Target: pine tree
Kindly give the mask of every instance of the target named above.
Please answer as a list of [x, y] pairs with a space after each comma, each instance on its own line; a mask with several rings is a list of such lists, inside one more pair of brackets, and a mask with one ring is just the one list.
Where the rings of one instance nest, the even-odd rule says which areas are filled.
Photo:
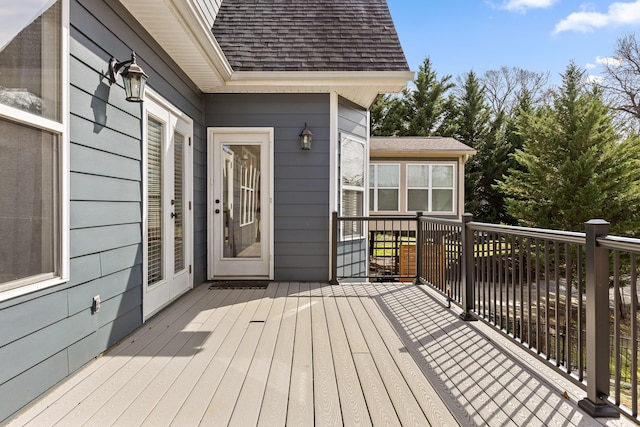
[[[495, 139], [501, 137], [500, 122], [493, 128], [490, 118], [490, 111], [485, 99], [484, 90], [475, 73], [471, 71], [465, 75], [457, 102], [457, 127], [455, 135], [457, 140], [477, 150], [476, 155], [470, 158], [465, 167], [465, 211], [473, 213], [475, 220], [493, 222], [500, 220], [497, 210], [501, 206], [496, 206], [495, 195], [500, 196], [492, 186], [496, 178], [502, 175], [493, 175], [499, 171], [499, 166], [495, 162], [496, 151], [498, 144]], [[499, 120], [503, 120], [501, 115]]]
[[451, 98], [447, 97], [447, 93], [454, 85], [451, 81], [451, 76], [447, 75], [439, 79], [436, 72], [432, 69], [431, 60], [427, 57], [419, 68], [414, 84], [415, 88], [407, 89], [403, 92], [405, 109], [404, 110], [407, 127], [403, 135], [418, 136], [428, 136], [435, 135], [448, 136], [451, 131]]
[[521, 115], [516, 123], [517, 132], [522, 139], [522, 150], [516, 150], [514, 157], [520, 167], [512, 168], [497, 187], [506, 195], [507, 211], [523, 225], [536, 227], [577, 231], [584, 231], [584, 222], [594, 218], [604, 218], [612, 223], [612, 230], [629, 235], [638, 233], [640, 223], [638, 211], [640, 204], [638, 189], [640, 181], [640, 144], [633, 140], [619, 141], [613, 126], [611, 110], [603, 103], [600, 92], [585, 85], [584, 71], [571, 62], [562, 77], [562, 85], [554, 94], [553, 104], [530, 111], [521, 110]]
[[397, 136], [404, 133], [406, 126], [404, 119], [404, 104], [401, 98], [386, 94], [388, 95], [379, 95], [374, 102], [370, 109], [371, 134], [375, 136]]

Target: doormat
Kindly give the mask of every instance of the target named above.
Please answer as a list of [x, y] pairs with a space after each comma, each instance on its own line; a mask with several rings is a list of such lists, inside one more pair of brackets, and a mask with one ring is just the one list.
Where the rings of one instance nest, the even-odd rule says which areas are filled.
[[270, 281], [266, 280], [257, 280], [253, 281], [239, 280], [230, 280], [226, 281], [220, 281], [208, 282], [209, 286], [208, 290], [219, 289], [266, 289]]

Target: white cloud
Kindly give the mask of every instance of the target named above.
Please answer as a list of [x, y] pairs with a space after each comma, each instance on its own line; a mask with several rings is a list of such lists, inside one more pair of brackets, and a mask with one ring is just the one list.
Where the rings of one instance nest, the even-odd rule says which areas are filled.
[[525, 13], [529, 9], [543, 8], [547, 8], [553, 5], [557, 0], [506, 0], [502, 7], [507, 10], [521, 13]]
[[593, 83], [597, 84], [602, 82], [605, 79], [601, 76], [591, 75], [589, 75], [586, 77], [586, 81], [589, 83]]
[[586, 69], [588, 70], [596, 68], [596, 65], [591, 63], [587, 63], [585, 66]]
[[591, 11], [584, 9], [582, 11], [572, 13], [558, 23], [553, 31], [554, 35], [564, 31], [589, 32], [599, 28], [613, 26], [618, 26], [634, 24], [640, 24], [640, 0], [636, 0], [631, 2], [616, 2], [611, 4], [606, 13]]
[[599, 64], [604, 65], [608, 65], [614, 67], [618, 67], [621, 63], [620, 59], [619, 59], [615, 57], [603, 57], [597, 56], [596, 59], [596, 63]]

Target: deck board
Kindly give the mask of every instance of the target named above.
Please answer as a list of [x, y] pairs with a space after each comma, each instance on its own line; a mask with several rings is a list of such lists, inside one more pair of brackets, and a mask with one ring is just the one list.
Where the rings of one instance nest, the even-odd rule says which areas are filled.
[[582, 412], [575, 404], [585, 393], [555, 370], [538, 361], [537, 356], [482, 322], [462, 322], [458, 317], [459, 309], [446, 307], [443, 297], [430, 288], [404, 283], [358, 283], [333, 286], [318, 283], [276, 282], [263, 289], [209, 289], [201, 285], [153, 318], [118, 345], [74, 375], [13, 420], [9, 426], [72, 425], [190, 425], [275, 426], [294, 425], [401, 426], [490, 425], [573, 426], [632, 425], [624, 420], [594, 420]]
[[286, 424], [290, 426], [314, 425], [313, 365], [312, 348], [312, 341], [310, 283], [301, 283], [298, 299], [296, 328], [294, 342], [289, 393], [289, 401]]
[[360, 382], [357, 373], [345, 331], [345, 326], [339, 313], [332, 287], [325, 285], [322, 289], [324, 306], [331, 345], [337, 385], [342, 415], [342, 420], [345, 425], [368, 427], [372, 425]]

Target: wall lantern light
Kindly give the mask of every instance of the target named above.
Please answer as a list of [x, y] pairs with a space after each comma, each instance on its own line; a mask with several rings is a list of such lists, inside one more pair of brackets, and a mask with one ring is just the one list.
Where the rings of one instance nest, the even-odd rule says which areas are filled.
[[[110, 84], [114, 84], [119, 73], [122, 75], [126, 96], [126, 100], [130, 102], [143, 102], [144, 98], [144, 93], [146, 82], [148, 77], [136, 62], [136, 57], [135, 52], [132, 51], [130, 60], [120, 62], [116, 59], [112, 57], [109, 63], [109, 78]], [[123, 67], [125, 68], [121, 71], [120, 71]]]
[[306, 122], [304, 128], [302, 131], [299, 136], [300, 137], [300, 141], [301, 149], [304, 150], [310, 150], [311, 148], [311, 144], [313, 137], [313, 136], [312, 132], [308, 129], [307, 124]]

